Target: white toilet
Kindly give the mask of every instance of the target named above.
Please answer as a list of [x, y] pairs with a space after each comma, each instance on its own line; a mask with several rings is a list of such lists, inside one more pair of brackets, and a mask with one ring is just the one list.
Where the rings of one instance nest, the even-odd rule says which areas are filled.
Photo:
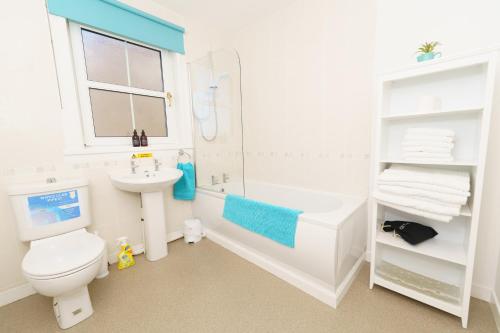
[[19, 234], [21, 241], [31, 241], [30, 249], [23, 259], [22, 268], [24, 275], [38, 293], [54, 298], [53, 303], [54, 312], [59, 326], [63, 329], [69, 328], [92, 315], [93, 311], [88, 291], [87, 286], [100, 272], [101, 267], [105, 264], [102, 260], [107, 260], [105, 253], [105, 241], [97, 236], [88, 232], [85, 227], [91, 224], [88, 194], [88, 181], [83, 179], [75, 179], [43, 183], [17, 184], [9, 186], [8, 193], [11, 199], [17, 220]]

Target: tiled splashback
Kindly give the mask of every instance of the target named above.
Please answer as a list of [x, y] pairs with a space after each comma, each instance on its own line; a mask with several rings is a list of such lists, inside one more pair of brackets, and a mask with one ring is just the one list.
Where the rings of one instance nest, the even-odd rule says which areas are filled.
[[[245, 171], [245, 179], [302, 187], [319, 190], [334, 191], [353, 194], [366, 194], [369, 174], [369, 163], [370, 155], [358, 153], [302, 152], [287, 151], [283, 152], [271, 151], [246, 151], [244, 155]], [[242, 151], [227, 151], [225, 152], [200, 152], [196, 154], [197, 168], [197, 174], [199, 185], [209, 185], [213, 174], [221, 180], [222, 172], [230, 175], [232, 181], [241, 181], [240, 170], [242, 162]]]
[[366, 194], [369, 174], [369, 154], [341, 153], [335, 154], [327, 152], [318, 152], [314, 153], [306, 152], [266, 152], [262, 151], [252, 152], [245, 152], [245, 176], [249, 179], [319, 190], [356, 194]]
[[[130, 153], [125, 156], [117, 156], [115, 157], [111, 154], [106, 154], [100, 157], [86, 155], [70, 157], [66, 162], [60, 163], [43, 163], [36, 165], [28, 166], [24, 165], [19, 167], [9, 167], [0, 169], [0, 177], [12, 177], [16, 178], [21, 177], [36, 177], [55, 174], [62, 175], [71, 175], [76, 173], [80, 170], [91, 169], [102, 169], [125, 168], [130, 167]], [[177, 160], [177, 150], [170, 152], [160, 152], [152, 155], [157, 159], [165, 166], [175, 167]], [[137, 163], [141, 166], [153, 165], [153, 158], [146, 158], [142, 159], [137, 159]]]
[[206, 152], [201, 151], [196, 153], [196, 158], [197, 178], [198, 186], [206, 188], [210, 186], [212, 181], [212, 176], [217, 177], [218, 181], [222, 183], [222, 175], [226, 174], [229, 178], [231, 182], [242, 182], [243, 172], [243, 163], [241, 151]]

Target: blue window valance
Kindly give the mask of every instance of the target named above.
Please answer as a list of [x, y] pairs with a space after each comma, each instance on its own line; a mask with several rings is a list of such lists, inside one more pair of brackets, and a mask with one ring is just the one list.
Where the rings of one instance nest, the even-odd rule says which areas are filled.
[[66, 18], [70, 20], [141, 42], [156, 47], [184, 54], [184, 40], [183, 35], [185, 30], [181, 27], [151, 15], [115, 0], [47, 0], [49, 13]]

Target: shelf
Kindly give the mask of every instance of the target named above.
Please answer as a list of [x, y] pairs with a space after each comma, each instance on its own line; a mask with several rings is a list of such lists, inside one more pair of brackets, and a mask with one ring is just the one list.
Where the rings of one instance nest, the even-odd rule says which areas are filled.
[[457, 316], [462, 316], [462, 309], [461, 305], [457, 304], [453, 304], [436, 298], [422, 293], [410, 288], [401, 285], [390, 281], [383, 278], [376, 273], [374, 276], [373, 282], [378, 285], [426, 304], [442, 310]]
[[[472, 210], [468, 203], [461, 207], [460, 214], [459, 216], [467, 217], [471, 217], [472, 215]], [[380, 202], [375, 198], [373, 198], [377, 203], [377, 204], [381, 205], [385, 207], [384, 203]], [[416, 215], [414, 214], [413, 214], [402, 211], [403, 213], [411, 215]], [[386, 207], [388, 208], [396, 210], [399, 210], [396, 208], [390, 207]], [[431, 220], [434, 220], [432, 219], [428, 218]], [[446, 223], [448, 222], [444, 222], [442, 223]]]
[[423, 165], [449, 166], [478, 166], [477, 162], [473, 161], [453, 161], [449, 162], [443, 161], [445, 162], [431, 161], [411, 161], [400, 159], [383, 159], [379, 161], [381, 162], [379, 163], [387, 163], [402, 164]]
[[467, 256], [463, 245], [450, 242], [451, 241], [442, 240], [434, 238], [426, 241], [417, 245], [411, 245], [399, 237], [395, 237], [393, 233], [389, 233], [382, 231], [377, 231], [376, 242], [411, 252], [431, 257], [465, 266], [467, 262]]
[[[372, 167], [377, 173], [393, 165], [405, 165], [468, 172], [471, 176], [470, 202], [479, 201], [483, 184], [484, 156], [488, 139], [488, 128], [491, 122], [491, 109], [493, 85], [495, 79], [494, 68], [495, 54], [486, 54], [451, 60], [432, 62], [404, 71], [398, 71], [382, 77], [380, 81], [375, 134], [375, 156]], [[449, 219], [434, 215], [437, 220], [420, 216], [421, 212], [412, 210], [408, 214], [404, 208], [374, 200], [370, 238], [373, 245], [371, 256], [371, 282], [462, 318], [462, 324], [466, 329], [468, 318], [470, 293], [472, 280], [471, 271], [477, 243], [478, 207], [474, 207], [474, 216], [469, 205], [462, 205], [459, 216], [453, 217], [448, 223], [441, 221]], [[447, 129], [455, 133], [453, 154], [454, 162], [426, 160], [418, 154], [414, 160], [406, 160], [402, 145], [410, 128]], [[378, 230], [377, 223], [382, 218], [406, 219], [435, 227], [440, 234], [434, 238], [414, 246], [400, 238]], [[425, 101], [424, 96], [435, 96], [440, 102], [441, 110], [425, 110], [420, 107]], [[401, 273], [381, 269], [384, 262], [397, 266]]]
[[399, 114], [389, 115], [383, 115], [380, 119], [387, 120], [393, 120], [412, 119], [430, 117], [457, 115], [476, 113], [482, 112], [483, 108], [482, 107], [478, 108], [473, 108], [461, 109], [445, 111], [440, 111], [420, 113]]

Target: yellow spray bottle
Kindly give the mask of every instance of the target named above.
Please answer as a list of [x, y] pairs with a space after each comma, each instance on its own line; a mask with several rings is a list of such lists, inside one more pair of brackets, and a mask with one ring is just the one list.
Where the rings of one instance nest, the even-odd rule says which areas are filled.
[[118, 239], [118, 241], [120, 246], [120, 250], [117, 256], [118, 258], [118, 269], [121, 270], [132, 266], [135, 265], [135, 261], [133, 257], [132, 250], [128, 243], [127, 244], [127, 239], [126, 237], [122, 237]]

